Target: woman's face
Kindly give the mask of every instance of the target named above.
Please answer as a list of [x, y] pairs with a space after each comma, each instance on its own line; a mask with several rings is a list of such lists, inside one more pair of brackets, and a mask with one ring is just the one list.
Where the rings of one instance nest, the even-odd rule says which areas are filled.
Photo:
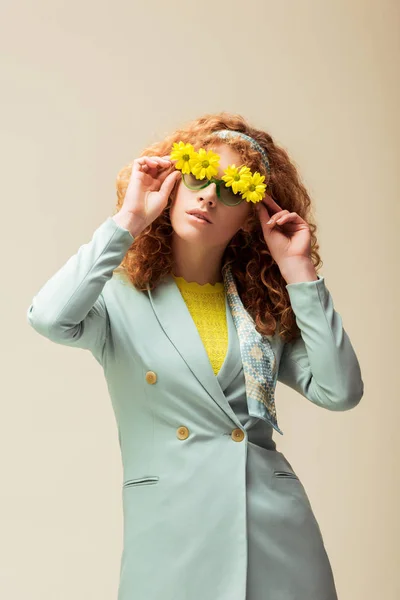
[[[248, 217], [253, 211], [253, 203], [244, 201], [234, 206], [227, 206], [220, 201], [216, 192], [216, 184], [212, 183], [200, 190], [192, 190], [186, 187], [183, 181], [179, 179], [176, 192], [170, 207], [170, 218], [173, 230], [179, 237], [193, 243], [201, 244], [202, 248], [218, 247], [225, 248], [238, 230], [244, 226]], [[234, 163], [237, 167], [243, 162], [239, 154], [230, 147], [223, 144], [218, 144], [210, 148], [220, 156], [219, 169], [216, 178], [221, 179], [225, 168]], [[205, 212], [212, 223], [199, 222], [186, 212], [194, 209], [198, 209]], [[238, 200], [241, 196], [237, 194]]]

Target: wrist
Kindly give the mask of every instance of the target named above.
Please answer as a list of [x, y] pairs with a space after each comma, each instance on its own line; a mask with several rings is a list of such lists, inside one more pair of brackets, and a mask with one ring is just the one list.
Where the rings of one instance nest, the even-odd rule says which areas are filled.
[[130, 213], [124, 211], [120, 211], [112, 217], [116, 224], [121, 227], [128, 230], [134, 238], [139, 235], [143, 229], [142, 222], [138, 220], [138, 218]]
[[307, 281], [315, 281], [319, 279], [313, 263], [310, 258], [295, 257], [287, 260], [285, 263], [281, 263], [279, 266], [281, 273], [287, 284], [304, 282]]

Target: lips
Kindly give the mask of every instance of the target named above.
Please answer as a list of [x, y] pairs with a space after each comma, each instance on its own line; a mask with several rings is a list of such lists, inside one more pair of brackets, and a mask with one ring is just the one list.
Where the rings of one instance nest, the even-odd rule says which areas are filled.
[[200, 211], [190, 211], [192, 212], [187, 212], [188, 215], [193, 217], [197, 217], [198, 219], [203, 220], [206, 222], [211, 223], [211, 221], [208, 216], [204, 213]]

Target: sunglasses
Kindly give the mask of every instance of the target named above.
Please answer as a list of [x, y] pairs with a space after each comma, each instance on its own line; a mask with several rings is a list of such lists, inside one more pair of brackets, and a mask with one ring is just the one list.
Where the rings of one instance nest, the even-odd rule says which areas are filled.
[[191, 173], [182, 173], [182, 179], [184, 184], [188, 189], [196, 191], [203, 189], [212, 183], [216, 183], [216, 191], [218, 199], [224, 204], [228, 206], [234, 206], [241, 203], [245, 200], [239, 195], [234, 193], [231, 187], [226, 186], [225, 181], [214, 177], [204, 180], [205, 179], [199, 180]]

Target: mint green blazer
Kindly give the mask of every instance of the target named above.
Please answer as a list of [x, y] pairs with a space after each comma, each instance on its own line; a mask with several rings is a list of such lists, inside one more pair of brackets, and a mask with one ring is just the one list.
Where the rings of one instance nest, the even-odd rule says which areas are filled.
[[[124, 521], [118, 600], [337, 600], [333, 571], [326, 551], [323, 536], [304, 487], [288, 459], [276, 449], [272, 427], [262, 419], [249, 416], [246, 407], [246, 383], [243, 374], [238, 337], [227, 302], [228, 352], [219, 374], [215, 375], [196, 327], [172, 276], [151, 291], [139, 292], [118, 267], [135, 238], [109, 216], [97, 229], [89, 242], [85, 244], [41, 287], [28, 308], [27, 321], [37, 332], [53, 342], [90, 351], [103, 370], [116, 419], [123, 471], [121, 486]], [[320, 407], [332, 411], [345, 411], [356, 407], [364, 393], [359, 362], [323, 279], [286, 285], [302, 336], [288, 345], [276, 335], [270, 337], [278, 371], [277, 379]]]

